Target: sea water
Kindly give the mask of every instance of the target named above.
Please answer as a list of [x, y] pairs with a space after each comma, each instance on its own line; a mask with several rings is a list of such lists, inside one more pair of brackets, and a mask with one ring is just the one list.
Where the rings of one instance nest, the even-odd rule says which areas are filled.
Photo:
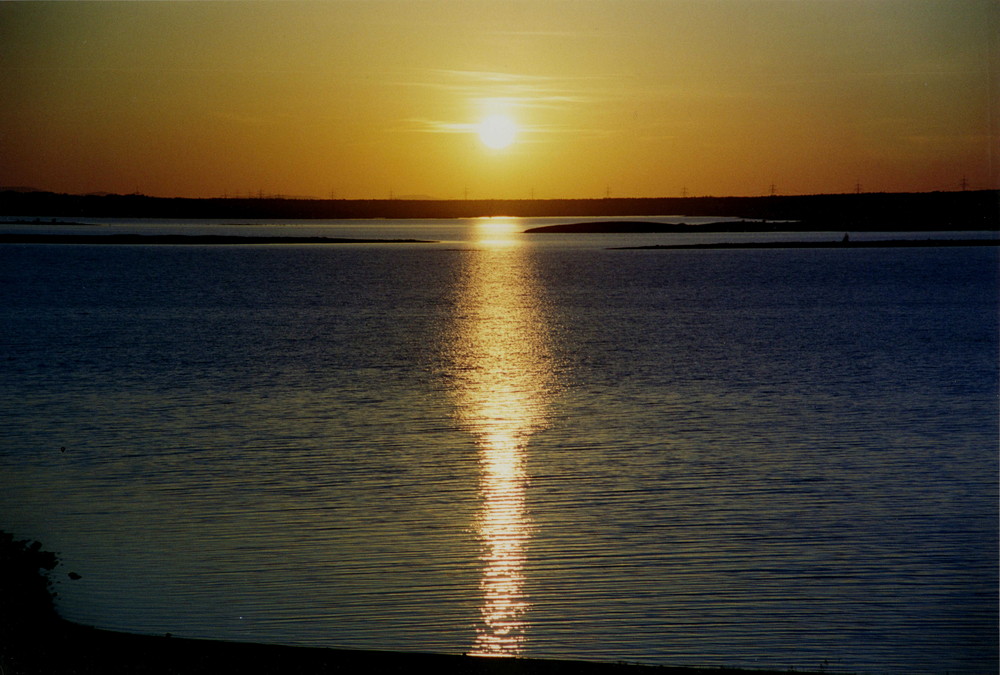
[[[536, 221], [494, 220], [338, 224], [111, 223], [86, 230], [257, 233], [435, 239], [440, 243], [292, 246], [0, 246], [0, 471], [0, 526], [60, 553], [58, 611], [75, 621], [124, 631], [317, 646], [633, 661], [653, 664], [825, 669], [869, 673], [996, 672], [998, 564], [998, 259], [993, 248], [709, 250], [608, 250], [609, 245], [765, 238], [761, 235], [522, 235]], [[842, 233], [779, 233], [766, 238], [840, 237]]]

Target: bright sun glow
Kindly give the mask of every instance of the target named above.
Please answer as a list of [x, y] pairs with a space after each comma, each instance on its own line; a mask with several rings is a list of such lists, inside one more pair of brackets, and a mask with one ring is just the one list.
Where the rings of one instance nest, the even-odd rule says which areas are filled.
[[512, 144], [517, 134], [516, 124], [507, 116], [498, 114], [487, 116], [478, 126], [478, 131], [480, 138], [485, 145], [493, 149], [503, 149]]

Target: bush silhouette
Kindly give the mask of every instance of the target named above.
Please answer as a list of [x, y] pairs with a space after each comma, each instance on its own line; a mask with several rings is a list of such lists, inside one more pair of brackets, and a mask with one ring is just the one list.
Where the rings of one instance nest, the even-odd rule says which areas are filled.
[[50, 622], [57, 619], [53, 601], [55, 596], [47, 573], [56, 567], [58, 560], [54, 553], [43, 551], [39, 542], [21, 541], [15, 540], [12, 534], [0, 530], [0, 606], [3, 610], [0, 614], [0, 632], [9, 634], [36, 627], [40, 623]]

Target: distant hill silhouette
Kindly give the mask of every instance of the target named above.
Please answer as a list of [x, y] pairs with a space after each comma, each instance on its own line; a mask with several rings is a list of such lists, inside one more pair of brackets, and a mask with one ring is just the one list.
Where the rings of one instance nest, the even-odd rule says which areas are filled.
[[811, 227], [836, 230], [921, 229], [1000, 229], [1000, 190], [912, 193], [875, 193], [797, 196], [516, 200], [357, 200], [265, 198], [216, 198], [200, 199], [151, 197], [142, 195], [75, 195], [7, 190], [0, 192], [0, 216], [30, 218], [151, 218], [208, 219], [350, 219], [461, 218], [491, 216], [544, 217], [604, 217], [674, 215], [705, 217], [739, 217], [748, 219], [798, 221]]

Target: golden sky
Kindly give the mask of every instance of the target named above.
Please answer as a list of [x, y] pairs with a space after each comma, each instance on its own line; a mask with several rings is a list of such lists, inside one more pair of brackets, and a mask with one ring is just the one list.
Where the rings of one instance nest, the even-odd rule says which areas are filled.
[[[993, 0], [337, 0], [262, 2], [0, 2], [0, 184], [69, 192], [100, 191], [195, 197], [258, 194], [359, 198], [420, 195], [444, 199], [756, 195], [831, 192], [938, 190], [999, 187], [997, 154], [999, 3]], [[490, 149], [475, 131], [482, 119], [498, 113], [517, 126], [513, 144]]]

